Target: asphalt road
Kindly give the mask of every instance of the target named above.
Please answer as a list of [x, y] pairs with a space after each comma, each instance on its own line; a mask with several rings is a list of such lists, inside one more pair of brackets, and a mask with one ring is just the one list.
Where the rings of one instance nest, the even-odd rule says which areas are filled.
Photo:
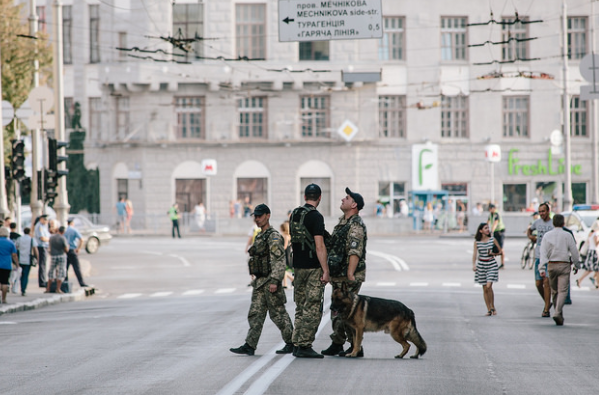
[[[565, 327], [556, 327], [552, 319], [541, 318], [542, 302], [534, 288], [532, 271], [520, 269], [519, 258], [525, 239], [507, 239], [506, 249], [509, 260], [495, 287], [498, 316], [487, 317], [481, 289], [474, 285], [471, 267], [472, 239], [460, 238], [376, 238], [369, 240], [367, 281], [363, 287], [363, 294], [400, 300], [415, 311], [419, 331], [428, 344], [428, 352], [419, 360], [393, 358], [401, 348], [385, 333], [366, 333], [364, 340], [365, 358], [351, 360], [335, 356], [313, 361], [273, 354], [283, 343], [275, 326], [267, 319], [256, 354], [252, 357], [233, 355], [227, 349], [243, 344], [248, 325], [246, 319], [250, 298], [244, 252], [245, 238], [202, 238], [175, 240], [164, 238], [118, 238], [90, 258], [92, 265], [91, 281], [100, 292], [83, 302], [68, 303], [0, 317], [0, 347], [3, 362], [0, 366], [0, 393], [5, 394], [377, 394], [598, 394], [599, 338], [598, 293], [588, 287], [572, 290], [573, 306], [565, 306]], [[313, 348], [320, 350], [329, 346], [330, 321], [327, 309]], [[288, 311], [293, 315], [292, 290], [288, 290]]]

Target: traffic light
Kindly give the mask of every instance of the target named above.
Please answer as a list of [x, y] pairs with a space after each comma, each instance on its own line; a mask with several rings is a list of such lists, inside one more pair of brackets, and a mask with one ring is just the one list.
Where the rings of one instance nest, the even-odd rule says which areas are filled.
[[48, 139], [49, 163], [49, 171], [54, 173], [56, 180], [60, 177], [68, 175], [68, 170], [58, 170], [58, 164], [62, 162], [66, 162], [69, 156], [62, 156], [57, 154], [59, 149], [67, 146], [69, 144], [66, 142], [58, 141], [52, 138]]
[[20, 192], [21, 196], [25, 196], [30, 194], [31, 192], [32, 187], [31, 184], [31, 178], [27, 177], [20, 181]]
[[58, 195], [57, 191], [58, 183], [58, 177], [56, 173], [52, 171], [44, 171], [44, 200], [47, 202], [53, 202]]
[[12, 146], [11, 172], [11, 178], [15, 180], [20, 181], [25, 178], [25, 159], [24, 150], [25, 146], [23, 140], [11, 140]]

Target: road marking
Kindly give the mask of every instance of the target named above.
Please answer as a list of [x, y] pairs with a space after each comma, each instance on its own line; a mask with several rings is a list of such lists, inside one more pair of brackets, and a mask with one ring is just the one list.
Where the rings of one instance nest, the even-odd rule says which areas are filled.
[[190, 290], [183, 293], [184, 296], [195, 295], [203, 294], [204, 290]]
[[394, 282], [379, 282], [375, 285], [377, 286], [386, 287], [391, 287], [396, 286], [396, 283]]
[[429, 286], [429, 283], [425, 282], [414, 282], [409, 284], [410, 286], [419, 287], [424, 287]]
[[142, 294], [140, 293], [127, 293], [129, 294], [124, 294], [119, 296], [118, 298], [123, 299], [127, 299], [136, 298], [142, 296]]
[[409, 271], [410, 269], [406, 262], [404, 261], [400, 258], [396, 256], [376, 251], [369, 251], [368, 253], [372, 255], [380, 257], [390, 262], [396, 271]]
[[591, 287], [585, 286], [581, 287], [571, 287], [571, 290], [576, 292], [581, 291], [588, 291], [592, 290], [589, 288]]
[[522, 284], [507, 284], [507, 288], [510, 289], [526, 289], [526, 285]]
[[231, 293], [235, 291], [237, 289], [235, 288], [220, 288], [222, 289], [217, 289], [215, 292], [216, 294]]
[[168, 296], [174, 293], [172, 292], [157, 292], [155, 293], [150, 295], [150, 297], [163, 297]]
[[162, 256], [164, 254], [160, 252], [146, 251], [141, 251], [141, 253], [149, 254], [154, 255]]
[[190, 267], [191, 265], [185, 258], [175, 254], [169, 254], [170, 257], [173, 257], [178, 259], [182, 262], [184, 267]]
[[14, 325], [18, 323], [16, 322], [14, 322], [6, 321], [4, 322], [0, 322], [0, 325]]
[[442, 283], [442, 286], [447, 287], [460, 287], [462, 286], [461, 283]]

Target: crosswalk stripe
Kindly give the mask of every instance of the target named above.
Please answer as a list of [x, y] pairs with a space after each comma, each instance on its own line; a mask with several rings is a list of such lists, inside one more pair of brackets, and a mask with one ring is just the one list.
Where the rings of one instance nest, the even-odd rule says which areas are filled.
[[429, 285], [429, 283], [425, 282], [414, 282], [409, 284], [409, 285], [415, 287], [425, 287]]
[[184, 296], [195, 295], [203, 294], [204, 290], [188, 290], [183, 293]]
[[510, 289], [526, 289], [526, 285], [522, 284], [507, 284], [507, 288]]
[[214, 292], [218, 294], [227, 293], [231, 293], [235, 291], [237, 289], [235, 288], [222, 288], [217, 290]]
[[150, 295], [150, 297], [163, 297], [168, 296], [174, 293], [172, 292], [157, 292], [155, 293]]
[[127, 293], [129, 294], [124, 294], [119, 296], [118, 298], [124, 299], [128, 299], [135, 298], [142, 296], [142, 294], [140, 293]]
[[571, 287], [571, 290], [575, 292], [582, 291], [590, 291], [591, 289], [591, 288], [587, 286], [582, 286], [584, 287]]
[[461, 283], [442, 283], [442, 286], [447, 287], [461, 287]]
[[396, 283], [394, 282], [379, 282], [375, 285], [377, 286], [386, 287], [392, 287], [396, 285]]

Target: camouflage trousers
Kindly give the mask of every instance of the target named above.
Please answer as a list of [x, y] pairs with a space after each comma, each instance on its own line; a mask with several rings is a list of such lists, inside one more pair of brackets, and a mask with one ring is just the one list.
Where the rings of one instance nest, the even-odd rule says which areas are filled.
[[296, 304], [295, 321], [295, 328], [293, 334], [293, 344], [297, 346], [306, 347], [311, 347], [322, 318], [324, 291], [325, 285], [321, 283], [322, 270], [320, 268], [316, 269], [302, 269], [296, 268], [294, 275], [294, 299]]
[[[343, 322], [339, 316], [331, 317], [333, 332], [330, 336], [334, 344], [339, 344], [343, 345], [347, 341], [353, 344], [353, 337], [354, 333], [351, 327], [350, 327]], [[344, 282], [347, 284], [349, 291], [355, 294], [359, 293], [362, 283], [361, 281], [333, 281], [331, 283], [333, 290], [341, 288]]]
[[245, 340], [247, 344], [256, 349], [263, 327], [267, 312], [271, 319], [280, 330], [283, 340], [287, 343], [291, 343], [293, 327], [290, 317], [285, 308], [286, 298], [283, 288], [279, 286], [276, 292], [272, 293], [269, 290], [269, 284], [265, 284], [258, 288], [254, 288], [252, 295], [252, 300], [248, 315], [248, 320], [250, 328], [248, 332]]

